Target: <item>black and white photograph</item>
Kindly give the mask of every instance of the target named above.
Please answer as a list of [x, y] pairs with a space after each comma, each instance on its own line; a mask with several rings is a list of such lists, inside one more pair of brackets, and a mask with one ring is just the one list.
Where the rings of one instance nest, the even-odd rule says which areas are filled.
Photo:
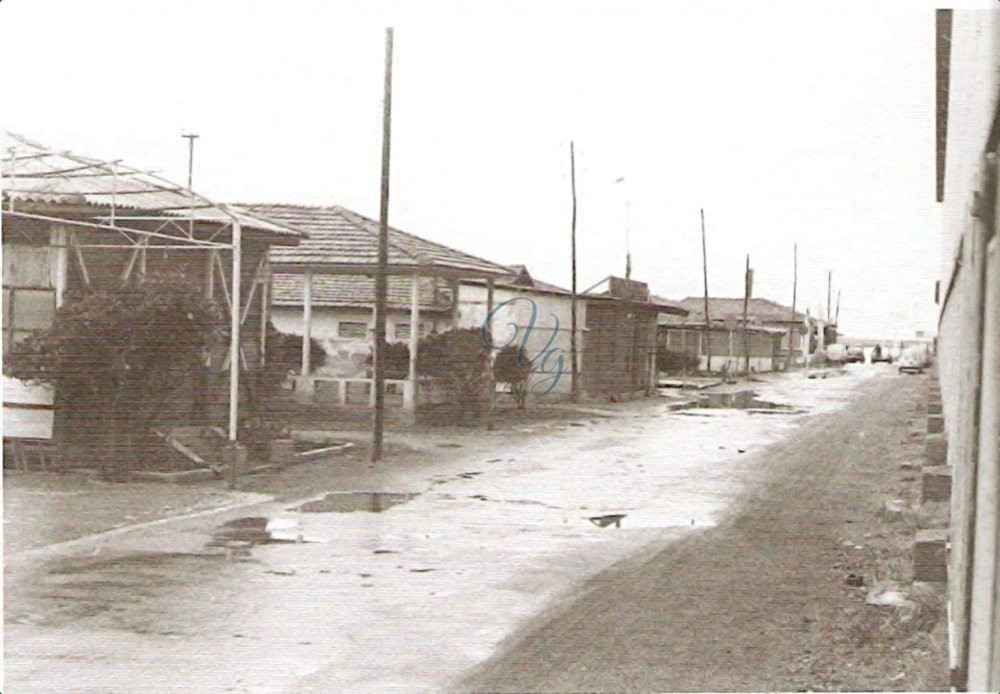
[[660, 2], [649, 1], [263, 0], [0, 0], [0, 236], [2, 240], [3, 692], [403, 693], [946, 692], [1000, 691], [1000, 1]]

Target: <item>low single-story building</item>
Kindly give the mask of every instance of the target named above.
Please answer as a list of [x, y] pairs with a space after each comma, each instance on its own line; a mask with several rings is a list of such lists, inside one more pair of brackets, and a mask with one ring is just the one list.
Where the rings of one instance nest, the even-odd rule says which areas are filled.
[[606, 285], [606, 290], [600, 293], [592, 289], [583, 295], [587, 309], [587, 328], [582, 357], [582, 382], [584, 391], [590, 396], [615, 400], [625, 399], [644, 394], [651, 394], [656, 385], [657, 322], [660, 314], [683, 317], [688, 311], [675, 303], [651, 296], [646, 283], [609, 276], [596, 287]]
[[[191, 374], [190, 384], [177, 384], [177, 397], [171, 399], [173, 410], [187, 414], [200, 425], [220, 423], [228, 416], [230, 441], [237, 440], [239, 373], [260, 367], [266, 347], [263, 331], [268, 303], [262, 290], [267, 281], [269, 247], [297, 245], [303, 235], [285, 226], [214, 202], [186, 188], [119, 162], [101, 160], [53, 149], [7, 132], [5, 139], [10, 152], [3, 169], [2, 223], [3, 227], [3, 354], [15, 353], [24, 339], [33, 332], [51, 327], [67, 293], [77, 290], [118, 288], [163, 272], [180, 272], [226, 309], [221, 331], [230, 333], [229, 345], [206, 359], [205, 374]], [[27, 428], [33, 438], [87, 437], [87, 433], [62, 424], [59, 392], [45, 396], [41, 388], [4, 376], [5, 411], [24, 403], [37, 411], [45, 398], [54, 406], [51, 426]], [[18, 436], [9, 426], [3, 435]]]
[[[398, 248], [417, 243], [430, 247], [437, 261], [459, 266], [480, 263], [505, 273], [493, 279], [493, 345], [502, 346], [511, 342], [525, 346], [525, 359], [531, 359], [534, 373], [527, 387], [553, 398], [569, 395], [571, 388], [571, 353], [572, 292], [532, 277], [524, 265], [502, 266], [391, 228], [390, 245]], [[374, 328], [374, 277], [363, 275], [314, 275], [310, 290], [310, 337], [320, 343], [326, 355], [323, 365], [310, 370], [311, 382], [349, 382], [364, 393], [370, 392], [363, 382], [371, 378], [369, 362]], [[419, 338], [457, 328], [481, 328], [488, 314], [489, 290], [487, 279], [474, 277], [459, 278], [427, 274], [417, 277]], [[281, 205], [245, 206], [259, 214], [280, 219], [311, 235], [295, 253], [295, 257], [311, 252], [318, 263], [325, 257], [336, 262], [338, 253], [354, 252], [340, 246], [351, 239], [336, 236], [345, 224], [360, 228], [367, 233], [377, 232], [377, 222], [339, 207], [324, 208]], [[282, 273], [282, 261], [289, 256], [278, 250], [272, 257], [271, 321], [280, 332], [302, 336], [305, 332], [304, 305], [305, 275]], [[413, 278], [391, 274], [387, 279], [386, 340], [391, 343], [410, 343]], [[582, 354], [586, 322], [586, 301], [577, 300], [577, 346]], [[558, 378], [551, 378], [561, 369], [565, 372]], [[348, 386], [339, 387], [348, 395]]]
[[[713, 371], [742, 372], [746, 370], [746, 354], [749, 353], [749, 371], [754, 372], [764, 372], [778, 370], [782, 363], [782, 342], [787, 340], [788, 331], [761, 326], [748, 326], [746, 332], [746, 350], [744, 346], [744, 331], [737, 325], [713, 321], [707, 336], [711, 351], [711, 365]], [[708, 369], [709, 355], [705, 348], [706, 332], [704, 322], [661, 320], [658, 330], [658, 343], [661, 349], [679, 354], [698, 357], [698, 369], [703, 371]]]
[[[779, 348], [779, 359], [785, 363], [797, 363], [803, 360], [804, 355], [812, 353], [816, 347], [816, 336], [810, 337], [810, 325], [807, 315], [765, 298], [751, 297], [747, 303], [747, 325], [783, 331], [784, 335]], [[709, 297], [709, 318], [714, 325], [717, 321], [724, 326], [742, 325], [744, 297], [732, 298]], [[689, 311], [688, 322], [705, 326], [705, 299], [701, 297], [689, 297], [678, 302]], [[728, 335], [721, 334], [722, 344], [716, 346], [714, 333], [709, 337], [713, 359], [712, 368], [717, 369], [713, 357], [717, 354], [728, 354]], [[815, 330], [815, 319], [811, 330]]]

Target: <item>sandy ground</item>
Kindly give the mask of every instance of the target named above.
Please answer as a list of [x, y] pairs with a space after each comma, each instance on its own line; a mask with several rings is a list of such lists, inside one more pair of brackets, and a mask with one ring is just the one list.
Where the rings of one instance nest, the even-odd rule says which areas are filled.
[[[538, 616], [572, 600], [579, 585], [622, 560], [649, 557], [678, 539], [698, 537], [726, 518], [735, 502], [773, 477], [775, 471], [762, 463], [774, 455], [767, 447], [809, 429], [873, 387], [891, 388], [891, 371], [858, 368], [842, 378], [811, 381], [797, 373], [753, 385], [760, 398], [804, 408], [805, 414], [756, 414], [726, 410], [671, 411], [658, 401], [621, 408], [618, 415], [481, 435], [460, 435], [436, 457], [431, 449], [406, 466], [379, 466], [353, 482], [369, 491], [414, 493], [415, 498], [379, 513], [301, 513], [286, 501], [123, 535], [46, 561], [8, 562], [6, 569], [5, 691], [437, 691], [489, 658], [509, 636]], [[240, 561], [203, 550], [215, 525], [241, 515], [280, 516], [300, 523], [305, 534], [327, 542], [261, 546]], [[589, 517], [625, 513], [621, 527], [595, 527]]]

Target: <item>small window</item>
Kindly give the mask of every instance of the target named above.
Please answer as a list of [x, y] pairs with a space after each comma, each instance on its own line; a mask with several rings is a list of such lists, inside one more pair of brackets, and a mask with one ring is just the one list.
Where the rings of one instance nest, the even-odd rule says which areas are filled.
[[[408, 340], [410, 337], [410, 323], [406, 322], [402, 323], [397, 323], [395, 327], [395, 339], [400, 340]], [[419, 324], [420, 328], [419, 337], [422, 338], [426, 337], [428, 333], [428, 324], [423, 322]]]
[[368, 336], [368, 327], [366, 323], [362, 322], [340, 321], [338, 327], [338, 336], [342, 338], [361, 339], [366, 339]]

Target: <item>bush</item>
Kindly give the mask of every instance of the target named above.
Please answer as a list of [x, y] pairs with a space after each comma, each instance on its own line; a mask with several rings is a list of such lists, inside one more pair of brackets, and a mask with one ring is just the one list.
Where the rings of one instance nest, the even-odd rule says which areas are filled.
[[179, 394], [192, 387], [192, 376], [204, 372], [205, 356], [222, 338], [223, 317], [216, 304], [203, 296], [197, 283], [189, 282], [183, 274], [175, 273], [151, 278], [141, 285], [68, 294], [49, 329], [36, 332], [9, 355], [4, 366], [5, 374], [25, 381], [50, 383], [55, 390], [61, 416], [68, 429], [105, 448], [101, 467], [137, 459], [137, 445], [148, 455], [155, 425], [160, 422], [174, 423], [190, 416], [190, 402]]
[[[393, 343], [385, 343], [383, 351], [385, 363], [385, 377], [388, 379], [407, 379], [409, 376], [409, 367], [410, 351], [408, 345], [404, 343], [395, 342]], [[365, 361], [370, 370], [373, 366], [373, 354], [369, 354]]]
[[457, 417], [474, 419], [480, 414], [482, 405], [492, 385], [487, 379], [489, 349], [483, 341], [480, 329], [470, 328], [429, 335], [419, 342], [416, 367], [418, 375], [433, 377], [443, 389], [448, 392], [449, 398], [455, 405], [454, 410]]
[[657, 369], [661, 372], [672, 374], [687, 372], [697, 372], [700, 363], [698, 355], [668, 350], [662, 348], [658, 350], [656, 358]]
[[519, 358], [520, 345], [512, 344], [500, 350], [495, 359], [493, 375], [494, 381], [511, 385], [511, 392], [519, 409], [524, 409], [528, 393], [528, 384], [532, 371], [532, 366], [528, 364], [522, 364]]

